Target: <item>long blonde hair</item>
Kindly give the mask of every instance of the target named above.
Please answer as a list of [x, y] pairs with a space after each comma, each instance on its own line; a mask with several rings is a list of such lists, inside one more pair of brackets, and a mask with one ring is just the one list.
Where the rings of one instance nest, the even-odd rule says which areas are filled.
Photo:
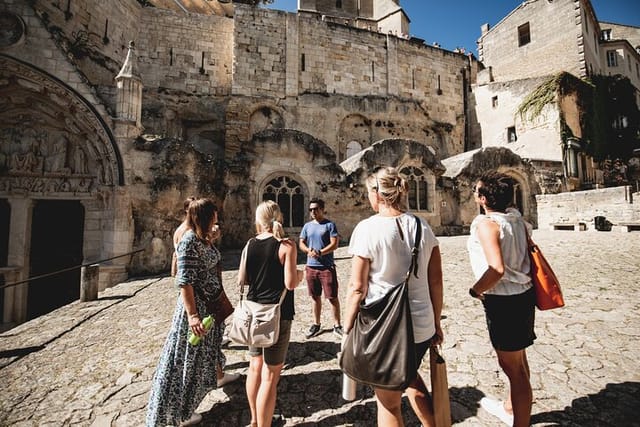
[[271, 232], [277, 240], [281, 240], [286, 237], [282, 223], [283, 221], [283, 216], [278, 204], [270, 200], [266, 200], [259, 204], [256, 209], [255, 221], [258, 233], [265, 231]]
[[366, 183], [368, 190], [375, 189], [380, 197], [386, 205], [400, 211], [407, 211], [408, 182], [399, 175], [397, 168], [387, 166], [378, 168], [367, 178]]

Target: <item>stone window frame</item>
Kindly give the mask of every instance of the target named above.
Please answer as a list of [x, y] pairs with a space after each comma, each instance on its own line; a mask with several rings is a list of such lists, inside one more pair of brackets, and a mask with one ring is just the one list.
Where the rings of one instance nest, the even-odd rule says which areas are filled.
[[606, 53], [607, 62], [607, 66], [611, 68], [618, 67], [618, 55], [616, 49], [611, 49], [613, 50], [607, 50]]
[[518, 37], [518, 46], [521, 47], [526, 45], [530, 43], [531, 41], [531, 33], [530, 24], [531, 23], [527, 22], [523, 24], [522, 24], [517, 27]]
[[[278, 203], [283, 214], [283, 227], [287, 230], [297, 229], [302, 227], [307, 220], [306, 209], [306, 196], [307, 192], [302, 180], [292, 174], [285, 172], [279, 172], [273, 174], [264, 181], [259, 194], [260, 202], [267, 200], [272, 200]], [[270, 194], [274, 196], [266, 196]]]
[[[355, 140], [351, 140], [351, 141], [347, 143], [345, 153], [345, 159], [349, 158], [353, 155], [358, 153], [359, 152], [363, 150], [362, 144]], [[354, 145], [357, 145], [358, 149], [354, 151], [353, 149]]]
[[429, 170], [419, 166], [407, 165], [399, 167], [399, 172], [407, 182], [409, 186], [408, 201], [408, 206], [410, 210], [420, 212], [434, 212], [434, 208], [435, 186], [436, 178]]

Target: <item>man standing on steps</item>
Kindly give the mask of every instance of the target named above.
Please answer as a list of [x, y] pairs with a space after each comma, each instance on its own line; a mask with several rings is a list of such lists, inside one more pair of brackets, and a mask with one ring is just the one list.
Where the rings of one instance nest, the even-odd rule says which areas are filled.
[[307, 254], [307, 261], [305, 271], [305, 275], [309, 293], [313, 300], [313, 309], [314, 323], [305, 335], [308, 339], [321, 333], [320, 321], [322, 304], [321, 298], [323, 292], [332, 307], [334, 320], [333, 333], [341, 338], [343, 334], [340, 315], [340, 304], [338, 296], [338, 283], [333, 253], [338, 246], [339, 242], [338, 232], [335, 223], [324, 217], [325, 203], [320, 199], [314, 198], [310, 201], [309, 210], [312, 220], [306, 223], [301, 232], [299, 246], [302, 251]]

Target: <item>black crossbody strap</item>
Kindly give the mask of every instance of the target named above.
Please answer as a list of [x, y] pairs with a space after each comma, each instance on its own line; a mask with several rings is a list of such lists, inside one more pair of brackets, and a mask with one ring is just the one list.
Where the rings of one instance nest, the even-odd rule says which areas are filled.
[[412, 272], [417, 279], [418, 267], [419, 265], [417, 259], [419, 252], [420, 245], [422, 237], [422, 225], [420, 220], [417, 216], [409, 214], [415, 219], [416, 223], [416, 235], [413, 248], [411, 252], [412, 256], [411, 263], [406, 277], [405, 282], [408, 282]]

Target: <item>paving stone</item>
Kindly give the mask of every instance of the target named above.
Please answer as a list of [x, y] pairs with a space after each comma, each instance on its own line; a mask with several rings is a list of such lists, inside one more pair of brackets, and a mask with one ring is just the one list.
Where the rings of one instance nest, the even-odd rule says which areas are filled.
[[[178, 295], [169, 276], [134, 279], [100, 293], [100, 301], [83, 304], [76, 302], [0, 334], [0, 425], [32, 426], [36, 425], [127, 426], [143, 425], [150, 384]], [[640, 233], [536, 231], [534, 237], [555, 269], [565, 292], [567, 307], [557, 310], [536, 313], [537, 342], [528, 351], [534, 394], [533, 425], [592, 426], [637, 426], [640, 418], [640, 303], [639, 271]], [[448, 363], [452, 414], [455, 426], [501, 426], [497, 420], [479, 408], [479, 400], [484, 396], [504, 397], [506, 378], [499, 368], [488, 339], [481, 305], [466, 294], [473, 281], [466, 250], [467, 236], [440, 237], [444, 267], [445, 300], [443, 326], [445, 334], [444, 355]], [[323, 304], [322, 324], [327, 331], [309, 340], [303, 337], [311, 321], [311, 303], [304, 284], [296, 291], [296, 317], [292, 329], [292, 339], [279, 390], [276, 413], [284, 416], [283, 426], [370, 426], [375, 423], [375, 402], [370, 387], [359, 386], [356, 401], [346, 402], [341, 399], [341, 376], [336, 357], [340, 341], [329, 332], [332, 320], [328, 303]], [[242, 373], [242, 380], [208, 394], [199, 408], [204, 414], [203, 426], [244, 426], [250, 422], [244, 387], [249, 360], [245, 348], [233, 345], [226, 349], [227, 371]], [[235, 283], [239, 253], [225, 253], [223, 277], [228, 296], [236, 304], [239, 295]], [[351, 261], [344, 246], [336, 252], [341, 300], [345, 297]], [[403, 411], [408, 426], [420, 425], [404, 398]], [[423, 363], [421, 374], [429, 380], [428, 363]]]

